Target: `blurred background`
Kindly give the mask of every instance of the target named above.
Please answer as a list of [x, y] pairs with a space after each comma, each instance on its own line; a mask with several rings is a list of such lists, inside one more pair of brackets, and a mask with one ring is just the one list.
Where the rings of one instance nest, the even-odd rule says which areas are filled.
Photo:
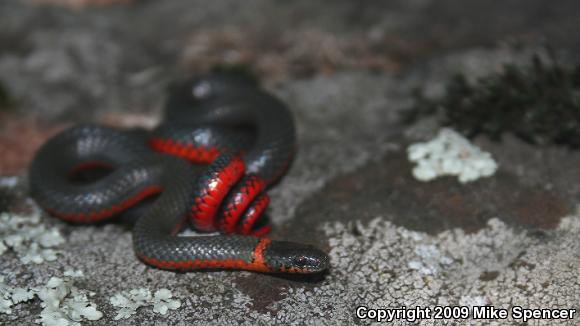
[[[468, 49], [482, 50], [500, 47], [538, 47], [546, 44], [575, 53], [579, 48], [577, 23], [580, 15], [577, 1], [566, 0], [555, 3], [539, 0], [510, 0], [499, 3], [480, 0], [462, 2], [421, 0], [403, 1], [268, 1], [264, 0], [230, 1], [62, 0], [5, 0], [0, 3], [0, 109], [2, 123], [10, 120], [8, 111], [30, 114], [43, 120], [62, 121], [69, 120], [116, 119], [114, 113], [150, 113], [160, 109], [169, 80], [222, 67], [253, 72], [265, 85], [274, 86], [288, 81], [354, 70], [377, 74], [404, 74], [435, 58]], [[6, 172], [17, 172], [18, 168], [5, 161], [0, 168]], [[2, 144], [9, 135], [2, 133]], [[5, 144], [0, 149], [10, 151]]]

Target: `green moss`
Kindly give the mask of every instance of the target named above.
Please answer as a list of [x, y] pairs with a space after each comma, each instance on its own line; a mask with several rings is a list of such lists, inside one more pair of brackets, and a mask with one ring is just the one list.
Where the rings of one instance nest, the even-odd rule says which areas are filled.
[[580, 65], [572, 68], [563, 68], [553, 59], [548, 63], [542, 61], [538, 56], [533, 56], [530, 66], [522, 67], [506, 64], [501, 72], [480, 79], [471, 85], [463, 75], [458, 75], [447, 84], [446, 93], [443, 97], [435, 100], [426, 99], [419, 90], [415, 92], [416, 104], [411, 110], [405, 112], [404, 121], [410, 124], [423, 116], [436, 114], [441, 124], [452, 127], [468, 137], [484, 134], [495, 140], [501, 140], [502, 134], [511, 133], [532, 144], [559, 144], [575, 148], [580, 148]]

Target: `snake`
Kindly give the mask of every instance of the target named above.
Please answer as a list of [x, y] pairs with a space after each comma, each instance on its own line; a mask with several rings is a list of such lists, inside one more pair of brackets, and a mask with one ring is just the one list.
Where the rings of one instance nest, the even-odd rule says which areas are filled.
[[[122, 129], [87, 123], [70, 127], [46, 141], [35, 154], [29, 168], [29, 187], [31, 197], [51, 215], [73, 224], [88, 224], [114, 219], [131, 210], [141, 211], [132, 228], [132, 239], [135, 255], [143, 262], [159, 269], [182, 271], [211, 269], [226, 270], [245, 270], [268, 273], [291, 273], [310, 274], [323, 272], [330, 265], [327, 254], [313, 245], [273, 239], [267, 236], [271, 229], [265, 211], [270, 199], [265, 192], [285, 174], [296, 152], [296, 132], [292, 114], [285, 104], [253, 82], [237, 76], [216, 74], [191, 77], [170, 85], [160, 124], [152, 129]], [[197, 231], [195, 235], [181, 234], [188, 224]]]

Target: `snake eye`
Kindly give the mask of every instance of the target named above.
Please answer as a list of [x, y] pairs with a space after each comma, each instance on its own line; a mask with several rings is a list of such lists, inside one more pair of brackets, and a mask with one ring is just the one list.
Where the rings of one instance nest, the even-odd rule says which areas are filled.
[[305, 268], [307, 269], [314, 268], [319, 265], [319, 262], [316, 258], [312, 257], [303, 256], [299, 256], [294, 259], [294, 266], [295, 266], [299, 268]]
[[302, 244], [284, 241], [272, 241], [268, 247], [264, 250], [264, 255], [267, 261], [274, 270], [295, 273], [309, 274], [322, 272], [329, 267], [329, 260], [327, 254], [311, 245]]
[[300, 257], [296, 259], [295, 264], [298, 266], [303, 267], [307, 265], [308, 263], [308, 259], [305, 257]]

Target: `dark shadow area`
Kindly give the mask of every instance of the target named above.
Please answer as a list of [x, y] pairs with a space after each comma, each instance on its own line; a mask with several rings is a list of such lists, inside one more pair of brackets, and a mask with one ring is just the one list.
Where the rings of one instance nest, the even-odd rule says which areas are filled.
[[[398, 225], [414, 230], [433, 234], [453, 228], [461, 228], [468, 232], [475, 232], [485, 226], [489, 218], [498, 217], [510, 225], [532, 229], [550, 229], [556, 227], [562, 217], [571, 212], [572, 202], [556, 190], [548, 191], [536, 186], [522, 184], [516, 176], [500, 170], [493, 178], [486, 178], [467, 184], [460, 184], [456, 178], [445, 177], [429, 182], [416, 181], [411, 174], [412, 166], [407, 160], [404, 153], [398, 152], [347, 175], [337, 178], [322, 191], [308, 201], [297, 211], [295, 223], [300, 223], [307, 218], [318, 221], [340, 221], [345, 223], [356, 220], [369, 221], [377, 217], [385, 218]], [[299, 233], [305, 239], [315, 238], [318, 232], [306, 227], [304, 231]]]

